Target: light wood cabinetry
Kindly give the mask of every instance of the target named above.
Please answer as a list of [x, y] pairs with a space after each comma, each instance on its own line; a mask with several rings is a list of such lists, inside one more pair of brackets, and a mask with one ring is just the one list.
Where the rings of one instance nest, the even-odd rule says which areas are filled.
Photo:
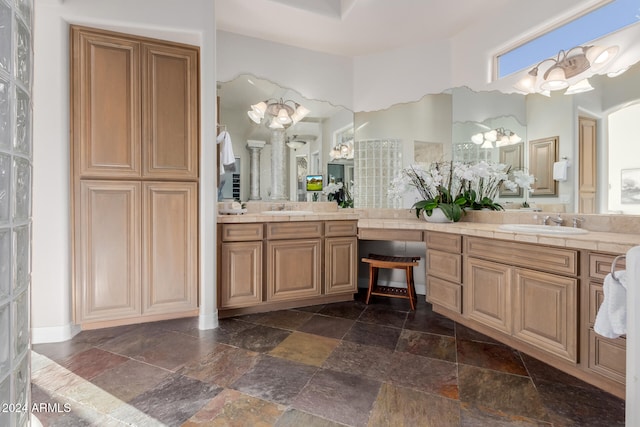
[[75, 321], [85, 328], [114, 325], [196, 314], [198, 303], [198, 153], [199, 81], [198, 48], [77, 26], [71, 26], [71, 155]]
[[[603, 282], [606, 276], [611, 270], [612, 263], [616, 255], [590, 252], [588, 256], [588, 291], [585, 292], [587, 309], [584, 317], [584, 327], [587, 345], [583, 346], [583, 351], [587, 360], [587, 369], [592, 372], [616, 384], [625, 385], [626, 369], [626, 336], [613, 339], [607, 338], [597, 334], [593, 329], [597, 313], [604, 299]], [[619, 271], [625, 268], [624, 261], [620, 261], [616, 267]]]
[[197, 290], [197, 274], [198, 256], [197, 237], [197, 182], [143, 182], [143, 237], [142, 282], [143, 314], [158, 314], [194, 310], [198, 307]]
[[218, 269], [220, 276], [218, 291], [218, 305], [220, 309], [253, 306], [262, 302], [263, 264], [263, 224], [224, 224], [221, 228], [221, 261]]
[[80, 213], [77, 224], [77, 241], [75, 249], [76, 275], [75, 304], [76, 318], [86, 322], [107, 319], [141, 315], [141, 273], [140, 269], [141, 251], [141, 183], [131, 181], [112, 181], [92, 180], [80, 182], [80, 196], [77, 202]]
[[521, 340], [533, 344], [539, 348], [573, 362], [578, 361], [577, 330], [578, 308], [578, 279], [542, 272], [516, 268], [514, 272], [514, 298], [513, 311], [515, 315], [513, 322], [513, 336]]
[[220, 317], [329, 302], [351, 300], [357, 288], [357, 221], [297, 221], [292, 222], [245, 223], [241, 224], [222, 224], [219, 228], [220, 243], [218, 303]]
[[465, 279], [463, 296], [465, 316], [480, 323], [491, 327], [507, 334], [512, 334], [512, 287], [511, 283], [512, 271], [511, 267], [494, 262], [479, 259], [467, 258], [465, 265]]
[[462, 313], [462, 273], [461, 236], [435, 232], [425, 232], [425, 241], [427, 249], [426, 256], [426, 269], [427, 273], [426, 294], [427, 301], [441, 305], [457, 313]]
[[322, 243], [322, 222], [279, 222], [266, 224], [267, 275], [266, 296], [266, 301], [278, 301], [295, 299], [320, 295], [321, 289]]
[[465, 237], [465, 274], [463, 298], [464, 304], [464, 316], [509, 335], [513, 338], [532, 345], [537, 349], [574, 363], [578, 361], [578, 255], [576, 251], [517, 242], [510, 242], [472, 237]]
[[357, 233], [357, 225], [355, 221], [333, 221], [325, 223], [325, 252], [324, 256], [325, 264], [324, 294], [357, 293], [357, 277], [358, 243], [356, 235]]

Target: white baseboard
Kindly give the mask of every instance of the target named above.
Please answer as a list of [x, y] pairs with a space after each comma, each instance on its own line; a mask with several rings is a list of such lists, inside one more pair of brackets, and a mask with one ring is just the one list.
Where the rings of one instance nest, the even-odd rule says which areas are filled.
[[32, 344], [38, 344], [62, 342], [69, 340], [81, 331], [80, 325], [70, 324], [61, 326], [32, 328], [31, 331], [31, 340]]
[[219, 326], [218, 319], [218, 313], [217, 309], [212, 313], [204, 314], [206, 313], [200, 313], [199, 317], [199, 321], [198, 328], [201, 330], [215, 329]]

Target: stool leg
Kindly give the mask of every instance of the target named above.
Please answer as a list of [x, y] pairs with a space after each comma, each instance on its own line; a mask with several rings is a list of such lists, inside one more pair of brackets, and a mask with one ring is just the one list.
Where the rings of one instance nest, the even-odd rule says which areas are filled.
[[367, 295], [365, 303], [368, 304], [370, 299], [371, 293], [375, 285], [377, 285], [378, 272], [378, 268], [370, 264], [369, 271], [369, 285], [367, 293]]
[[410, 306], [412, 311], [415, 311], [415, 304], [414, 300], [415, 296], [415, 292], [413, 276], [413, 268], [411, 267], [407, 267], [406, 270], [407, 290], [407, 294], [409, 298], [410, 302]]

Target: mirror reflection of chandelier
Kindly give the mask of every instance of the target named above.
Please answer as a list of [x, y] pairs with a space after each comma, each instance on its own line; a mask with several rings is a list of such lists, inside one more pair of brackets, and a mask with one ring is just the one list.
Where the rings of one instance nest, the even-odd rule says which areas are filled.
[[[589, 91], [593, 89], [584, 73], [588, 70], [596, 71], [612, 61], [618, 52], [620, 47], [614, 45], [606, 48], [598, 46], [576, 46], [566, 51], [560, 50], [556, 57], [544, 59], [528, 72], [514, 87], [518, 90], [525, 93], [539, 93], [549, 96], [551, 91], [566, 89], [567, 95]], [[544, 71], [541, 79], [537, 78], [542, 65], [547, 63], [551, 63]]]
[[281, 97], [279, 100], [273, 99], [266, 100], [250, 106], [252, 107], [247, 113], [249, 117], [254, 123], [259, 124], [264, 121], [270, 129], [285, 129], [295, 124], [311, 112], [303, 106], [291, 100], [283, 100]]
[[337, 143], [330, 151], [329, 154], [331, 160], [352, 160], [354, 157], [354, 144], [353, 139], [348, 140]]
[[486, 132], [482, 132], [472, 135], [471, 139], [474, 144], [482, 146], [479, 148], [491, 148], [504, 146], [518, 143], [522, 141], [522, 138], [512, 131], [504, 128], [497, 128]]

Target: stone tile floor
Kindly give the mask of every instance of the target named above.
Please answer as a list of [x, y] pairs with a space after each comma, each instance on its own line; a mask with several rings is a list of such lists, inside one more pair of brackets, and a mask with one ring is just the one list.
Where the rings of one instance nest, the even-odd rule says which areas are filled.
[[191, 318], [83, 332], [65, 343], [33, 345], [32, 402], [51, 404], [52, 411], [36, 414], [44, 426], [289, 426], [293, 427], [368, 426], [624, 426], [624, 402], [536, 360], [432, 312], [421, 296], [416, 312], [409, 311], [407, 301], [376, 297], [368, 307], [358, 295], [355, 301], [223, 319], [216, 330], [198, 331], [196, 319]]

